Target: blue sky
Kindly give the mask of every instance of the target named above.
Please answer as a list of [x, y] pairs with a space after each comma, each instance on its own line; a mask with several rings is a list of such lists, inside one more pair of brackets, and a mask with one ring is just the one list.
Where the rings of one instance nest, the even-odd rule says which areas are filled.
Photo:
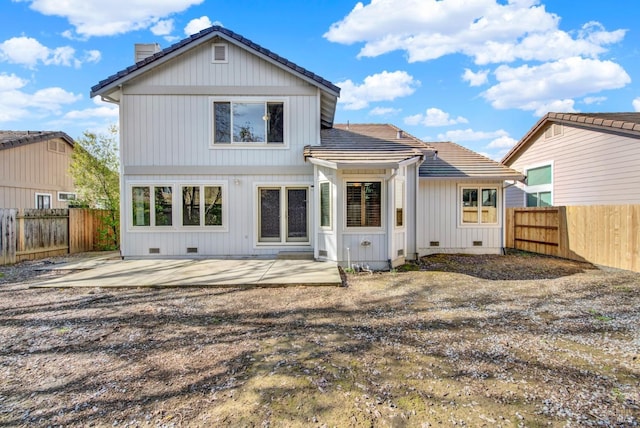
[[500, 0], [374, 0], [362, 3], [344, 0], [279, 1], [159, 0], [2, 0], [0, 12], [0, 130], [60, 130], [77, 139], [84, 131], [103, 132], [118, 120], [117, 106], [89, 98], [90, 88], [104, 78], [133, 64], [133, 44], [157, 42], [164, 48], [208, 26], [221, 25], [326, 78], [342, 88], [336, 116], [337, 123], [392, 123], [426, 141], [453, 141], [498, 160], [547, 112], [601, 112], [640, 111], [640, 88], [637, 81], [640, 71], [640, 28], [635, 11], [636, 0], [620, 0], [610, 3], [593, 0], [570, 1]]

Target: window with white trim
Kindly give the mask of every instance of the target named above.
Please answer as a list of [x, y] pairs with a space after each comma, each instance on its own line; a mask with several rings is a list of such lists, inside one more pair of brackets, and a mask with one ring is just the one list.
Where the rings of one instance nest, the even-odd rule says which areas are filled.
[[552, 179], [553, 169], [551, 164], [550, 164], [532, 168], [526, 169], [527, 183], [524, 190], [526, 199], [525, 202], [527, 207], [544, 207], [553, 205], [552, 194]]
[[50, 209], [52, 208], [51, 204], [52, 194], [36, 193], [35, 196], [35, 205], [37, 209]]
[[460, 193], [461, 197], [461, 222], [463, 225], [484, 224], [498, 224], [498, 188], [481, 186], [475, 187], [466, 187], [461, 187]]
[[382, 181], [370, 181], [366, 182], [360, 181], [347, 181], [346, 186], [346, 224], [347, 228], [356, 227], [373, 227], [378, 228], [382, 227]]
[[404, 215], [405, 193], [405, 184], [404, 180], [395, 179], [395, 227], [404, 227]]
[[223, 189], [221, 185], [182, 185], [181, 190], [182, 222], [182, 226], [187, 227], [192, 227], [196, 226], [205, 227], [219, 227], [223, 225]]
[[57, 195], [58, 201], [73, 201], [77, 199], [77, 194], [72, 192], [58, 192]]
[[132, 225], [135, 227], [164, 227], [173, 225], [173, 187], [169, 185], [161, 185], [157, 186], [145, 185], [131, 187], [132, 215]]
[[230, 101], [216, 100], [213, 104], [213, 145], [234, 144], [250, 145], [257, 144], [285, 144], [285, 103], [280, 100], [267, 101], [237, 100]]
[[330, 182], [319, 182], [320, 190], [320, 226], [323, 228], [331, 228], [332, 223], [331, 208], [331, 187]]

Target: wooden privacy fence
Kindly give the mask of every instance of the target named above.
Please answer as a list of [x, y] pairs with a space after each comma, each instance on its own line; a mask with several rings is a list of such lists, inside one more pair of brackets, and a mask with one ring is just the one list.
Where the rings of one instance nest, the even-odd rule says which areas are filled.
[[613, 205], [609, 206], [570, 206], [538, 208], [508, 208], [506, 213], [505, 236], [506, 247], [582, 261], [587, 261], [595, 264], [640, 272], [640, 205]]
[[108, 212], [103, 210], [81, 209], [0, 209], [0, 264], [10, 264], [26, 260], [43, 258], [65, 254], [96, 250], [100, 242], [100, 229], [103, 228], [104, 219]]

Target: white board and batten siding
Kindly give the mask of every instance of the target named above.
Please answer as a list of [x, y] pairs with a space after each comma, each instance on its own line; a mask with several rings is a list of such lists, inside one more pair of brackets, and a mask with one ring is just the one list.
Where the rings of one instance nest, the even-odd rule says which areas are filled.
[[[561, 134], [545, 138], [544, 128], [510, 166], [524, 173], [528, 168], [553, 163], [552, 190], [553, 206], [640, 204], [640, 142], [637, 138], [611, 133], [606, 133], [563, 124]], [[515, 188], [507, 190], [507, 206], [525, 206], [524, 193], [520, 184]]]
[[[121, 155], [123, 174], [122, 256], [147, 256], [153, 248], [153, 257], [192, 256], [270, 256], [282, 251], [311, 251], [314, 244], [314, 190], [313, 166], [303, 159], [303, 146], [320, 143], [320, 93], [317, 88], [277, 66], [229, 43], [226, 63], [212, 63], [212, 43], [203, 43], [132, 80], [123, 87], [120, 104], [121, 124]], [[254, 146], [213, 145], [213, 104], [214, 100], [227, 101], [283, 101], [285, 109], [285, 144], [258, 145]], [[309, 189], [308, 207], [309, 221], [308, 228], [309, 242], [270, 245], [257, 242], [258, 186], [303, 186]], [[180, 185], [190, 183], [204, 185], [222, 184], [227, 192], [223, 203], [223, 227], [216, 230], [203, 228], [192, 230], [180, 226]], [[159, 186], [164, 183], [174, 185], [173, 227], [131, 228], [132, 214], [131, 187], [137, 185]]]
[[[439, 253], [498, 254], [502, 253], [503, 243], [503, 215], [502, 210], [498, 208], [498, 225], [461, 225], [461, 205], [459, 193], [459, 182], [452, 180], [431, 180], [421, 179], [419, 185], [417, 233], [417, 251], [420, 256]], [[473, 186], [484, 185], [498, 187], [498, 207], [501, 207], [502, 191], [502, 182], [486, 182], [464, 181], [465, 185]], [[431, 245], [437, 241], [438, 245]]]
[[[254, 175], [242, 176], [235, 180], [225, 175], [138, 176], [130, 179], [124, 194], [128, 201], [131, 195], [130, 186], [170, 184], [174, 186], [173, 226], [167, 226], [150, 228], [132, 227], [132, 213], [131, 202], [127, 203], [126, 215], [122, 216], [121, 223], [125, 229], [126, 238], [122, 243], [121, 250], [123, 257], [152, 255], [153, 257], [174, 256], [263, 256], [274, 255], [283, 250], [283, 245], [268, 245], [257, 243], [258, 186], [264, 187], [285, 185], [293, 187], [309, 187], [309, 213], [313, 212], [313, 175]], [[191, 184], [206, 184], [221, 185], [227, 189], [223, 194], [223, 228], [218, 230], [198, 228], [194, 230], [180, 226], [179, 186]], [[312, 224], [308, 224], [310, 242], [306, 243], [284, 245], [287, 251], [310, 251], [313, 244]], [[197, 248], [197, 253], [188, 253], [187, 248]], [[157, 249], [158, 253], [151, 254], [149, 249]]]
[[[139, 77], [123, 88], [121, 111], [123, 123], [137, 125], [122, 127], [122, 158], [124, 167], [144, 165], [169, 166], [191, 166], [198, 165], [217, 166], [250, 165], [269, 166], [300, 166], [306, 164], [301, 154], [304, 145], [319, 144], [320, 127], [319, 96], [317, 88], [266, 61], [229, 43], [229, 63], [217, 64], [211, 63], [211, 44], [205, 43]], [[238, 97], [253, 97], [257, 100], [264, 99], [282, 100], [285, 104], [285, 136], [287, 144], [256, 148], [244, 147], [211, 147], [213, 129], [212, 125], [213, 115], [212, 102], [213, 98], [222, 100]]]

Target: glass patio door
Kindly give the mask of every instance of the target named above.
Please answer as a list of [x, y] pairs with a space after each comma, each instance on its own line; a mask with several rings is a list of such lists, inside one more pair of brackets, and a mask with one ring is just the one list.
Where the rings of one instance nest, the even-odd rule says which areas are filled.
[[309, 242], [308, 226], [309, 222], [308, 215], [308, 187], [286, 187], [259, 187], [259, 223], [258, 241], [262, 243], [280, 243]]

